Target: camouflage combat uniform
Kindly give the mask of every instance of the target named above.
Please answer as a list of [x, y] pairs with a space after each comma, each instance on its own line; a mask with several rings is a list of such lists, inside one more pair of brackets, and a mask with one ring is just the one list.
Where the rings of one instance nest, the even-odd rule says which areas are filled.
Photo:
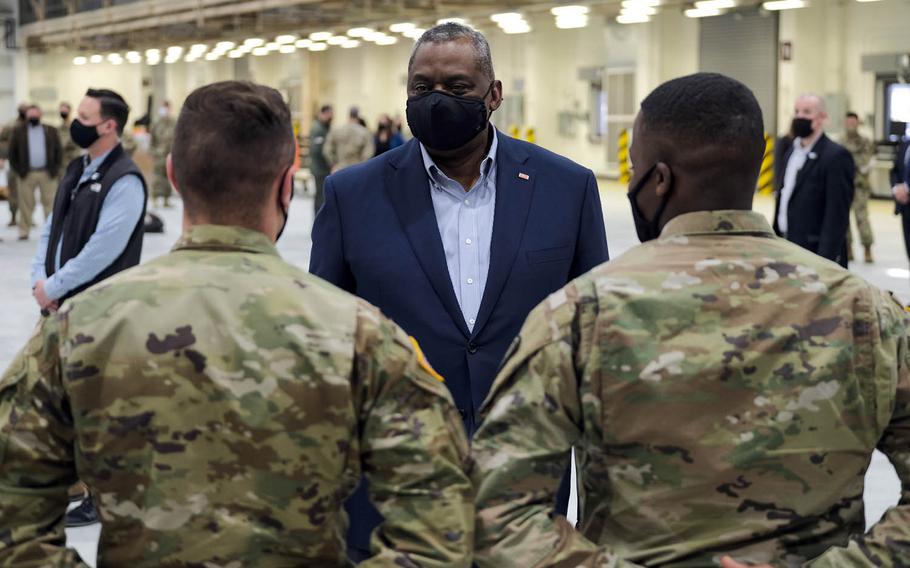
[[64, 549], [63, 513], [67, 505], [67, 488], [78, 477], [91, 486], [103, 524], [99, 550], [100, 566], [345, 567], [345, 518], [342, 506], [363, 472], [370, 481], [374, 501], [387, 520], [372, 537], [375, 556], [361, 566], [436, 567], [469, 566], [474, 524], [473, 491], [465, 471], [469, 452], [459, 416], [446, 389], [405, 334], [370, 305], [282, 261], [272, 243], [261, 233], [229, 227], [202, 226], [192, 229], [168, 255], [118, 275], [67, 302], [58, 317], [46, 319], [0, 381], [0, 566], [77, 566], [74, 551]]
[[151, 145], [154, 162], [154, 170], [152, 192], [152, 198], [160, 197], [166, 200], [171, 196], [171, 188], [166, 171], [166, 158], [170, 152], [174, 137], [176, 121], [173, 117], [167, 116], [156, 119], [151, 128]]
[[[874, 243], [874, 239], [868, 212], [868, 204], [871, 194], [871, 187], [868, 174], [870, 162], [875, 153], [875, 147], [871, 140], [857, 133], [845, 136], [843, 144], [850, 152], [853, 157], [856, 166], [854, 199], [852, 204], [852, 208], [857, 227], [859, 231], [861, 243], [864, 247], [869, 247]], [[853, 238], [852, 227], [848, 223], [848, 246], [852, 246]]]
[[61, 142], [63, 153], [63, 171], [65, 172], [66, 167], [75, 159], [83, 154], [83, 150], [72, 140], [70, 122], [64, 120], [57, 129]]
[[368, 129], [359, 124], [350, 122], [344, 125], [331, 129], [328, 133], [323, 148], [323, 155], [334, 171], [342, 169], [368, 160], [374, 156], [375, 148], [373, 136]]
[[[720, 211], [685, 214], [670, 221], [659, 238], [587, 273], [534, 309], [511, 350], [482, 410], [483, 422], [473, 442], [478, 513], [476, 560], [481, 567], [717, 566], [723, 553], [748, 563], [769, 562], [776, 567], [910, 566], [910, 377], [906, 314], [893, 299], [840, 267], [773, 235], [765, 218], [753, 212]], [[876, 446], [891, 458], [903, 483], [902, 503], [864, 537], [863, 476]], [[553, 498], [572, 445], [576, 446], [581, 483], [578, 533], [561, 517], [551, 518]]]

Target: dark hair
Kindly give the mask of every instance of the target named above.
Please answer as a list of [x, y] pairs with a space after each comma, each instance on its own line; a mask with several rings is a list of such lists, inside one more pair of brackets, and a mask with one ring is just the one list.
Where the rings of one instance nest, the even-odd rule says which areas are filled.
[[93, 89], [89, 88], [85, 96], [98, 99], [100, 103], [100, 114], [103, 120], [107, 120], [112, 119], [116, 121], [118, 135], [122, 135], [124, 129], [127, 124], [130, 108], [122, 96], [114, 91], [107, 89]]
[[717, 148], [717, 159], [731, 163], [731, 167], [754, 167], [757, 173], [765, 148], [763, 118], [759, 104], [751, 90], [739, 81], [717, 73], [697, 73], [668, 81], [658, 87], [641, 102], [640, 126], [643, 130], [662, 136], [674, 151], [710, 146]]
[[426, 43], [438, 44], [451, 42], [466, 39], [471, 42], [475, 51], [477, 68], [490, 80], [494, 80], [495, 76], [490, 47], [484, 35], [469, 26], [454, 22], [447, 22], [435, 26], [424, 32], [417, 41], [411, 53], [408, 65], [408, 73], [413, 66], [417, 51]]
[[333, 109], [332, 105], [326, 104], [327, 105], [323, 105], [320, 109], [320, 113], [325, 113], [333, 110]]
[[859, 120], [859, 118], [858, 114], [852, 111], [846, 113], [846, 118], [853, 118]]
[[181, 192], [186, 210], [191, 219], [200, 214], [215, 224], [254, 226], [258, 221], [269, 196], [272, 183], [293, 164], [295, 143], [289, 108], [277, 90], [246, 81], [223, 81], [201, 87], [192, 92], [185, 101], [176, 124], [171, 152], [175, 179]]
[[352, 106], [349, 110], [349, 117], [351, 118], [355, 118], [355, 119], [360, 117], [360, 111], [358, 107], [356, 106]]

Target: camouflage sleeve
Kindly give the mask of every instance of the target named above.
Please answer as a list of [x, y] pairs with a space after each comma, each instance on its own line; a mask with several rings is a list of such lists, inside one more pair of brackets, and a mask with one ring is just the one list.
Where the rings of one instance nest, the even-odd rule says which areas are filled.
[[469, 459], [468, 444], [459, 415], [445, 385], [426, 362], [416, 345], [400, 329], [371, 306], [361, 303], [356, 343], [355, 376], [355, 407], [359, 413], [362, 466], [370, 485], [371, 499], [385, 519], [372, 536], [371, 547], [374, 556], [359, 565], [366, 567], [419, 566], [423, 568], [469, 568], [473, 539], [474, 517], [474, 491], [466, 471]]
[[893, 568], [910, 566], [910, 347], [908, 313], [882, 293], [879, 311], [881, 338], [875, 353], [876, 376], [883, 385], [878, 405], [880, 420], [887, 425], [877, 447], [888, 457], [895, 468], [901, 484], [901, 494], [899, 504], [892, 508], [866, 534], [853, 537], [846, 547], [831, 548], [819, 557], [805, 564], [814, 568], [831, 568], [847, 566]]
[[0, 565], [21, 568], [52, 566], [84, 566], [74, 551], [66, 549], [63, 520], [68, 501], [68, 488], [77, 480], [74, 463], [74, 430], [63, 390], [60, 369], [58, 324], [54, 318], [46, 318], [0, 379]]
[[564, 517], [552, 515], [557, 488], [569, 461], [569, 450], [582, 434], [585, 410], [579, 391], [584, 378], [596, 312], [592, 287], [583, 278], [551, 296], [532, 311], [508, 353], [505, 362], [481, 411], [482, 423], [473, 441], [472, 450], [475, 462], [473, 477], [478, 492], [475, 561], [481, 568], [530, 567], [590, 567], [635, 566], [621, 560], [607, 547], [599, 547], [574, 530]]

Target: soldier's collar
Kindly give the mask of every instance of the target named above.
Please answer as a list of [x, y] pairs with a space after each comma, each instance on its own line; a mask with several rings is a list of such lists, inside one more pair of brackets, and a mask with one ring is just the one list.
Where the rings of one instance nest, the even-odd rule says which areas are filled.
[[718, 210], [716, 211], [706, 211], [683, 214], [672, 219], [665, 225], [660, 235], [661, 239], [687, 235], [710, 234], [751, 234], [765, 236], [774, 236], [773, 231], [766, 218], [761, 214], [754, 211], [732, 210]]
[[279, 256], [274, 243], [264, 233], [236, 226], [216, 225], [197, 225], [185, 231], [173, 247], [172, 251], [185, 250], [206, 250], [239, 251]]

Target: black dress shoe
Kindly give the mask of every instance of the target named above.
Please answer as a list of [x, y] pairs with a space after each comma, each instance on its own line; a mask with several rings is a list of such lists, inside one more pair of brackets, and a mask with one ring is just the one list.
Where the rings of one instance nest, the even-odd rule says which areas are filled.
[[65, 520], [65, 526], [72, 528], [85, 526], [99, 522], [99, 518], [91, 498], [86, 498], [76, 507], [66, 513]]

